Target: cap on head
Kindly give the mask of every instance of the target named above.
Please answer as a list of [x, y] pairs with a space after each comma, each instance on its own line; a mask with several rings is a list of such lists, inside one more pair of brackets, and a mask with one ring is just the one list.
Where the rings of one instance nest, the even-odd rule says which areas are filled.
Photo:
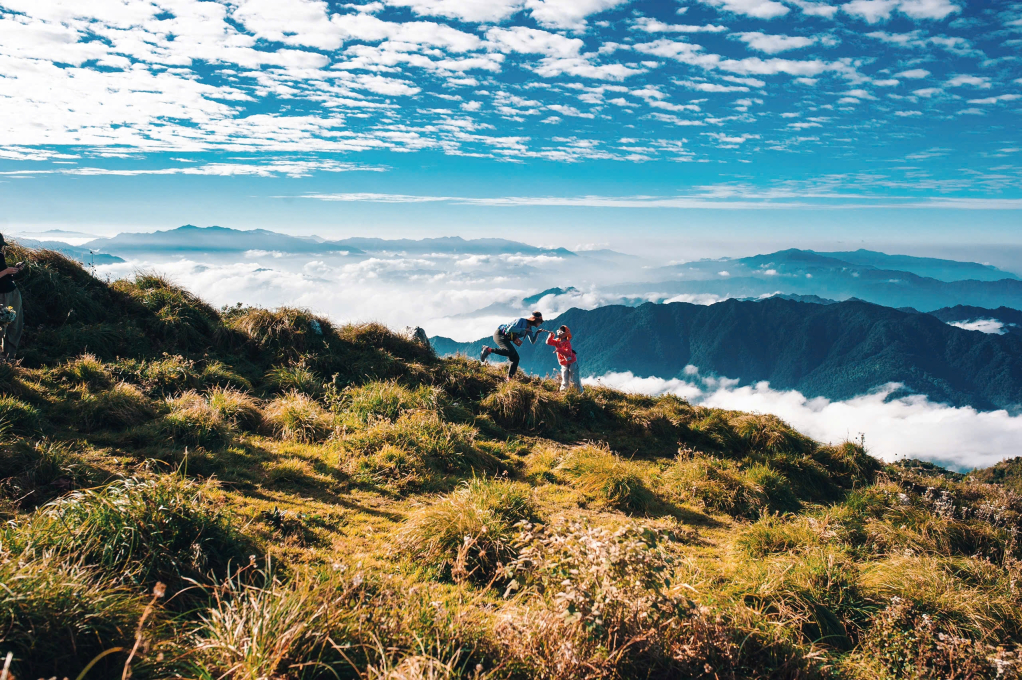
[[526, 320], [531, 321], [538, 323], [543, 323], [543, 317], [541, 312], [537, 311], [533, 311], [531, 315]]

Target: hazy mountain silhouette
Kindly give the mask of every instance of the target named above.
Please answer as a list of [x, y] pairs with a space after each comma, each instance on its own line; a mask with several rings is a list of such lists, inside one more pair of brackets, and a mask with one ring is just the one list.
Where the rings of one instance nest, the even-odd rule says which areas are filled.
[[[860, 301], [818, 304], [771, 298], [760, 301], [731, 300], [707, 306], [684, 303], [646, 304], [637, 307], [611, 306], [590, 310], [572, 309], [544, 325], [549, 329], [565, 323], [574, 333], [583, 375], [596, 376], [611, 372], [629, 371], [641, 377], [684, 378], [686, 366], [695, 365], [701, 373], [739, 379], [743, 385], [767, 380], [775, 390], [798, 390], [808, 396], [848, 399], [892, 382], [903, 383], [908, 391], [926, 395], [936, 401], [986, 410], [1002, 408], [1018, 411], [1022, 405], [1022, 337], [986, 334], [952, 327], [934, 316], [893, 309]], [[521, 350], [523, 369], [542, 375], [557, 369], [550, 347], [525, 344]], [[439, 336], [432, 341], [440, 354], [466, 353], [473, 357], [488, 339], [461, 344]]]
[[[705, 260], [660, 268], [651, 273], [657, 283], [637, 283], [619, 287], [619, 292], [630, 293], [646, 291], [652, 287], [666, 295], [711, 294], [723, 297], [759, 297], [782, 293], [790, 295], [810, 295], [839, 300], [855, 298], [894, 308], [905, 307], [928, 310], [963, 304], [989, 308], [1004, 306], [1022, 308], [1022, 281], [1013, 274], [980, 264], [904, 256], [889, 256], [869, 251], [825, 254], [793, 249], [732, 260]], [[871, 263], [897, 263], [930, 274], [924, 277], [907, 270], [879, 268]], [[847, 262], [836, 255], [849, 257], [857, 262]]]

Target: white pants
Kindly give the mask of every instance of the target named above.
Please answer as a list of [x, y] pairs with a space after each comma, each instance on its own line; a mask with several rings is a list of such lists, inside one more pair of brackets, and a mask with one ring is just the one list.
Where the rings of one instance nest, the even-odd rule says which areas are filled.
[[565, 391], [573, 388], [577, 390], [581, 393], [583, 390], [579, 375], [578, 362], [576, 361], [566, 366], [561, 366], [561, 383], [560, 390]]

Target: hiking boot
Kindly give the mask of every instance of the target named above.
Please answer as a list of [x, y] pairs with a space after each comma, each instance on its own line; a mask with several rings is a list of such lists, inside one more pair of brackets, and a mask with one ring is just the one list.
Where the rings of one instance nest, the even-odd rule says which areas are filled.
[[480, 357], [480, 361], [485, 363], [493, 350], [489, 346], [484, 346], [481, 353]]

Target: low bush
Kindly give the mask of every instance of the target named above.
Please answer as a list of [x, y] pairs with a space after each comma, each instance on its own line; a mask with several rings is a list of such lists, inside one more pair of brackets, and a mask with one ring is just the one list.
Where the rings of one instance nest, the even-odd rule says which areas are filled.
[[176, 444], [213, 449], [223, 446], [232, 440], [234, 429], [231, 422], [225, 418], [223, 413], [213, 407], [207, 398], [193, 391], [189, 391], [167, 402], [171, 412], [164, 416], [158, 425], [159, 433], [168, 440]]
[[332, 432], [333, 424], [331, 416], [312, 398], [295, 390], [273, 400], [266, 405], [264, 412], [264, 423], [273, 435], [287, 441], [302, 442], [308, 443], [324, 439]]
[[357, 481], [374, 484], [384, 484], [397, 490], [419, 488], [432, 480], [433, 472], [424, 456], [416, 449], [411, 450], [390, 444], [385, 444], [379, 448], [362, 455], [349, 458], [345, 466], [345, 471]]
[[898, 678], [929, 678], [945, 680], [971, 680], [977, 678], [1014, 678], [1022, 672], [1022, 658], [1008, 650], [964, 636], [952, 624], [915, 609], [910, 602], [895, 597], [893, 602], [876, 617], [863, 642], [859, 660], [864, 676]]
[[424, 412], [413, 412], [401, 416], [394, 422], [383, 420], [377, 421], [365, 429], [347, 435], [343, 440], [344, 446], [350, 453], [359, 456], [371, 456], [387, 445], [394, 446], [421, 457], [432, 470], [445, 473], [491, 474], [503, 468], [502, 462], [492, 454], [475, 445], [478, 432], [468, 425], [447, 422], [434, 413]]
[[229, 326], [242, 334], [259, 349], [267, 350], [275, 357], [297, 359], [309, 352], [324, 348], [327, 339], [334, 331], [328, 321], [324, 318], [316, 316], [307, 310], [287, 307], [283, 307], [273, 311], [255, 308], [242, 309], [228, 318]]
[[227, 423], [232, 430], [254, 430], [259, 426], [262, 416], [257, 400], [247, 393], [228, 387], [214, 387], [206, 393], [205, 398], [211, 411], [220, 419]]
[[[111, 648], [130, 649], [145, 604], [128, 589], [112, 584], [105, 574], [62, 556], [46, 554], [27, 558], [15, 558], [9, 555], [0, 556], [0, 623], [3, 627], [2, 650], [14, 653], [9, 677], [32, 678], [77, 676], [93, 659]], [[102, 661], [94, 670], [95, 677], [120, 677], [127, 653], [122, 652]], [[135, 677], [148, 675], [136, 670]]]
[[861, 631], [877, 608], [873, 600], [861, 585], [857, 566], [846, 553], [830, 548], [814, 548], [795, 553], [778, 555], [759, 563], [742, 562], [735, 565], [735, 571], [728, 586], [735, 598], [757, 611], [775, 624], [798, 634], [803, 642], [823, 645], [841, 651], [851, 651]]
[[36, 432], [40, 425], [40, 415], [37, 408], [11, 395], [0, 395], [0, 437], [7, 433], [30, 434]]
[[417, 511], [410, 517], [399, 536], [400, 548], [418, 562], [458, 581], [469, 580], [485, 584], [498, 577], [501, 568], [517, 555], [513, 545], [517, 522], [534, 518], [535, 509], [530, 490], [524, 485], [507, 480], [475, 478], [449, 495]]
[[205, 580], [211, 574], [226, 574], [229, 562], [237, 565], [247, 559], [246, 543], [231, 526], [229, 514], [219, 507], [210, 484], [198, 484], [170, 474], [152, 480], [128, 479], [116, 482], [100, 490], [76, 491], [39, 509], [24, 526], [5, 529], [5, 542], [25, 555], [52, 551], [77, 557], [85, 563], [103, 568], [112, 579], [133, 583], [154, 583], [157, 579], [177, 586], [186, 578]]
[[78, 385], [84, 385], [93, 389], [101, 389], [110, 385], [112, 377], [111, 372], [95, 355], [86, 353], [52, 370], [51, 374], [55, 379]]
[[592, 445], [585, 445], [569, 450], [556, 470], [570, 479], [575, 487], [587, 498], [605, 506], [621, 510], [641, 513], [649, 511], [657, 499], [643, 479], [643, 475], [635, 464], [621, 459], [609, 450]]
[[251, 391], [252, 387], [250, 381], [238, 373], [225, 363], [216, 360], [206, 362], [198, 376], [200, 382], [205, 388], [216, 387], [229, 388], [241, 391]]
[[344, 415], [356, 423], [364, 424], [377, 419], [396, 420], [401, 414], [415, 410], [425, 410], [440, 414], [447, 402], [446, 394], [441, 389], [431, 386], [423, 385], [413, 389], [405, 387], [392, 380], [390, 381], [373, 381], [358, 387], [346, 389], [339, 405]]
[[730, 461], [701, 456], [689, 459], [680, 457], [667, 471], [664, 477], [669, 489], [688, 499], [695, 501], [710, 511], [724, 513], [737, 518], [755, 519], [768, 507], [769, 501], [763, 489], [750, 480], [736, 464]]
[[556, 428], [561, 422], [560, 404], [556, 395], [545, 391], [530, 383], [513, 380], [500, 384], [495, 391], [484, 398], [480, 404], [483, 410], [492, 416], [496, 422], [508, 428], [534, 430], [546, 428], [551, 429]]
[[6, 497], [22, 507], [34, 507], [59, 494], [86, 485], [93, 480], [93, 469], [83, 461], [82, 454], [75, 445], [43, 439], [34, 441], [20, 440], [12, 446], [0, 449], [0, 497]]
[[84, 386], [80, 389], [76, 412], [79, 424], [85, 431], [94, 431], [104, 428], [121, 429], [142, 424], [156, 418], [156, 406], [137, 386], [122, 381], [109, 389], [94, 394]]
[[339, 665], [343, 658], [335, 649], [330, 637], [335, 631], [336, 621], [347, 613], [338, 601], [343, 596], [306, 579], [285, 584], [264, 573], [262, 586], [248, 582], [239, 577], [227, 578], [213, 589], [212, 606], [200, 615], [201, 623], [191, 636], [190, 642], [194, 650], [193, 666], [198, 677], [250, 679], [265, 678], [319, 678], [325, 675], [336, 677], [330, 666]]
[[323, 391], [324, 380], [302, 362], [281, 366], [275, 366], [268, 371], [265, 376], [266, 383], [272, 388], [281, 392], [298, 392], [313, 396], [320, 395]]

